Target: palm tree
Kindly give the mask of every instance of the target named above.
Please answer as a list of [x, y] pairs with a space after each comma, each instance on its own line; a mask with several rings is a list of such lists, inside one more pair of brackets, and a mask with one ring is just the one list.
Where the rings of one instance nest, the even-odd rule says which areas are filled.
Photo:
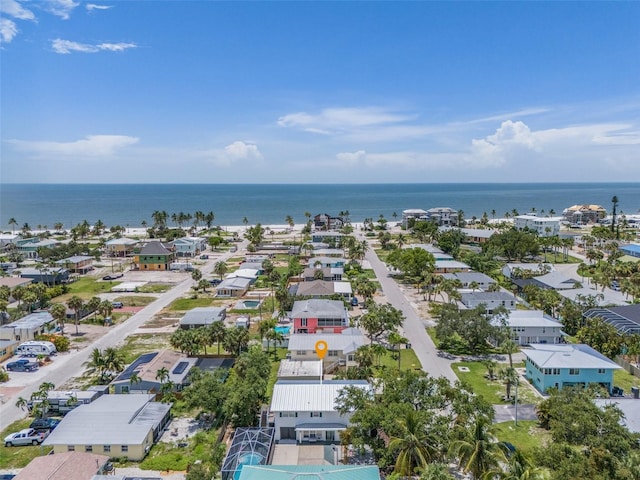
[[450, 449], [450, 453], [458, 458], [459, 465], [465, 473], [471, 473], [473, 479], [480, 480], [484, 475], [493, 470], [499, 465], [499, 462], [504, 461], [504, 455], [497, 441], [492, 432], [492, 428], [489, 421], [483, 417], [478, 417], [472, 427], [472, 431], [468, 433], [467, 438], [452, 442]]
[[64, 335], [64, 322], [66, 318], [66, 312], [67, 310], [64, 304], [56, 303], [51, 306], [49, 310], [54, 319], [56, 320], [59, 327], [62, 335]]
[[15, 218], [11, 217], [8, 222], [8, 225], [12, 227], [12, 233], [15, 233], [15, 228], [17, 225], [18, 224]]
[[75, 311], [75, 316], [76, 336], [80, 335], [79, 334], [79, 329], [80, 313], [84, 306], [84, 301], [78, 296], [74, 294], [67, 302], [67, 306]]
[[228, 268], [227, 264], [223, 261], [218, 261], [214, 266], [213, 272], [219, 276], [221, 280], [226, 273], [227, 273], [228, 269]]
[[110, 316], [113, 310], [113, 306], [112, 302], [108, 300], [104, 300], [99, 304], [98, 309], [99, 312], [103, 317], [105, 319]]
[[160, 381], [161, 384], [164, 384], [169, 378], [169, 372], [167, 368], [165, 367], [161, 367], [157, 372], [155, 378]]
[[130, 387], [130, 389], [132, 389], [134, 384], [136, 385], [140, 383], [141, 383], [142, 379], [139, 377], [138, 372], [134, 371], [131, 375], [129, 379]]
[[26, 410], [28, 407], [28, 401], [23, 397], [19, 397], [16, 403], [15, 404], [16, 407], [22, 410]]
[[515, 452], [511, 453], [505, 466], [505, 470], [499, 476], [500, 480], [547, 480], [550, 476], [548, 470], [534, 466], [529, 458], [518, 448]]
[[398, 452], [394, 469], [394, 473], [408, 477], [415, 475], [418, 469], [424, 469], [430, 462], [434, 451], [430, 445], [425, 425], [423, 420], [415, 410], [408, 410], [404, 417], [396, 421], [401, 432], [399, 436], [391, 437], [389, 444], [389, 451]]
[[[614, 233], [616, 232], [616, 221], [617, 209], [619, 201], [617, 196], [614, 195], [611, 200], [612, 204], [612, 215], [611, 232]], [[618, 233], [618, 239], [619, 237], [619, 231]]]
[[217, 352], [220, 356], [220, 350], [221, 344], [224, 340], [226, 335], [226, 329], [224, 323], [220, 321], [215, 322], [208, 327], [209, 331], [208, 333], [212, 341], [217, 342]]
[[293, 219], [291, 215], [287, 215], [285, 219], [285, 221], [291, 230], [293, 228], [295, 224]]

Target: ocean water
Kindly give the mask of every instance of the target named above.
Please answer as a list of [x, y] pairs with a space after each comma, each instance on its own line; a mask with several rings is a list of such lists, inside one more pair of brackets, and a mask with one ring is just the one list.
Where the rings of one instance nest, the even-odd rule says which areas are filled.
[[632, 183], [454, 184], [316, 184], [311, 185], [209, 184], [140, 184], [105, 185], [59, 184], [0, 184], [0, 230], [9, 231], [8, 219], [14, 218], [20, 227], [27, 222], [34, 230], [38, 225], [51, 227], [59, 221], [68, 229], [86, 219], [91, 224], [98, 220], [109, 226], [118, 225], [134, 227], [140, 226], [143, 220], [151, 224], [153, 211], [162, 210], [171, 213], [214, 212], [216, 225], [242, 225], [245, 216], [250, 224], [261, 223], [265, 225], [286, 224], [285, 219], [289, 214], [298, 225], [305, 221], [305, 212], [336, 214], [347, 209], [353, 222], [360, 222], [369, 217], [375, 220], [382, 214], [390, 221], [394, 221], [393, 212], [400, 220], [402, 210], [413, 208], [449, 207], [464, 211], [465, 218], [480, 217], [485, 211], [491, 219], [493, 210], [498, 218], [515, 209], [522, 214], [534, 208], [539, 212], [553, 209], [558, 214], [571, 205], [584, 203], [601, 205], [610, 210], [612, 195], [619, 197], [619, 209], [627, 214], [638, 213], [640, 209], [640, 183]]

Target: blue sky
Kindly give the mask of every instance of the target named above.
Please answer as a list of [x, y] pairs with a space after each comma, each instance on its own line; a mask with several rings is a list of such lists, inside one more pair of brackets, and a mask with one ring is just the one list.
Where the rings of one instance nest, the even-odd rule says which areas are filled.
[[1, 88], [1, 182], [6, 183], [296, 183], [630, 181], [640, 177], [640, 2], [286, 2], [3, 0], [0, 24]]

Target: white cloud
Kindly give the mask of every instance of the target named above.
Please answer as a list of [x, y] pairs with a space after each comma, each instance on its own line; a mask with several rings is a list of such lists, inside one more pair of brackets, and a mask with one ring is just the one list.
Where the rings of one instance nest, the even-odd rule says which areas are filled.
[[11, 20], [3, 18], [0, 18], [0, 43], [8, 43], [12, 41], [15, 36], [18, 32], [17, 28], [16, 23]]
[[350, 131], [355, 128], [361, 128], [393, 124], [406, 121], [414, 117], [377, 107], [360, 107], [358, 108], [327, 108], [316, 114], [310, 114], [306, 112], [300, 112], [288, 114], [279, 118], [277, 124], [283, 127], [302, 129], [307, 132], [325, 134], [338, 134]]
[[339, 153], [335, 156], [340, 162], [351, 165], [357, 164], [366, 159], [367, 154], [365, 150], [359, 150], [355, 152], [345, 152]]
[[224, 148], [225, 154], [227, 158], [233, 161], [238, 160], [251, 159], [251, 158], [259, 160], [263, 158], [261, 153], [256, 145], [252, 143], [247, 143], [240, 141], [236, 141], [229, 145]]
[[90, 4], [86, 4], [86, 7], [87, 11], [91, 12], [95, 10], [106, 10], [112, 8], [113, 6], [106, 5], [102, 5], [94, 4], [88, 3]]
[[35, 16], [33, 12], [23, 7], [21, 3], [15, 0], [3, 0], [0, 3], [0, 12], [16, 19], [23, 20], [35, 20]]
[[70, 13], [81, 3], [71, 0], [47, 0], [44, 4], [45, 8], [51, 13], [65, 20], [70, 19]]
[[120, 135], [89, 135], [83, 139], [71, 142], [32, 141], [16, 140], [7, 141], [18, 150], [42, 156], [49, 155], [82, 156], [89, 156], [93, 157], [113, 155], [119, 150], [138, 143], [139, 138], [135, 137]]
[[135, 48], [138, 46], [133, 43], [103, 43], [94, 45], [81, 43], [62, 39], [54, 39], [51, 44], [53, 51], [60, 54], [69, 54], [73, 52], [90, 53], [94, 53], [102, 51], [123, 51], [130, 48]]

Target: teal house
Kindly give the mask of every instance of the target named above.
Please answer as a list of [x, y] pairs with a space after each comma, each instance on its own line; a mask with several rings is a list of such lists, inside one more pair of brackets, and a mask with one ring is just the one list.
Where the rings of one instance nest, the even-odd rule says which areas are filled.
[[613, 374], [616, 369], [623, 368], [588, 345], [580, 344], [531, 344], [529, 349], [522, 349], [525, 356], [526, 376], [540, 392], [546, 393], [548, 389], [554, 387], [560, 389], [571, 386], [579, 386], [584, 387], [588, 385], [595, 384], [602, 386], [611, 394], [613, 386]]
[[270, 465], [250, 466], [248, 465], [243, 467], [237, 480], [302, 480], [306, 479], [311, 480], [321, 479], [326, 480], [380, 480], [380, 473], [377, 466], [365, 465]]

